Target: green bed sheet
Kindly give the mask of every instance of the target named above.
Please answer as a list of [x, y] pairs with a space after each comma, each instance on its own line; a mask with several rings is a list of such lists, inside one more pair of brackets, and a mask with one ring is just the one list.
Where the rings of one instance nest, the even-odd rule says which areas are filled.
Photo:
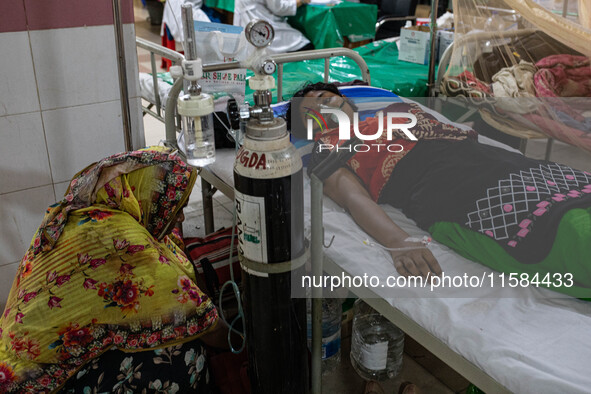
[[429, 230], [435, 240], [451, 248], [464, 257], [481, 263], [505, 274], [516, 273], [527, 273], [531, 279], [536, 275], [540, 281], [549, 273], [552, 285], [559, 282], [552, 277], [554, 273], [564, 274], [568, 273], [572, 274], [575, 282], [573, 287], [562, 286], [558, 287], [553, 285], [550, 287], [540, 283], [540, 287], [545, 287], [575, 297], [590, 300], [591, 296], [591, 236], [591, 208], [585, 209], [573, 209], [567, 212], [562, 219], [551, 251], [544, 260], [536, 264], [522, 264], [509, 255], [499, 244], [489, 237], [461, 226], [455, 223], [439, 222], [433, 225]]
[[[398, 60], [398, 50], [394, 42], [377, 41], [355, 49], [364, 59], [369, 67], [371, 79], [371, 85], [389, 90], [400, 96], [407, 97], [427, 97], [427, 86], [428, 66], [406, 62]], [[324, 60], [319, 59], [286, 64], [284, 68], [283, 81], [283, 98], [288, 99], [297, 91], [310, 82], [319, 82], [323, 80], [324, 66]], [[357, 79], [361, 79], [361, 73], [355, 62], [348, 58], [338, 57], [331, 60], [329, 82], [348, 82]], [[247, 100], [252, 100], [252, 91], [247, 85], [246, 92]], [[274, 101], [278, 97], [274, 89], [273, 93]], [[253, 75], [249, 70], [247, 78]]]
[[[416, 97], [427, 97], [427, 88], [428, 66], [398, 60], [398, 50], [395, 42], [377, 41], [355, 49], [364, 59], [369, 67], [372, 86], [386, 89], [400, 96], [411, 98]], [[297, 91], [309, 83], [323, 81], [324, 65], [324, 59], [319, 59], [285, 64], [283, 76], [283, 97], [286, 101]], [[329, 82], [349, 82], [357, 79], [362, 80], [361, 73], [355, 62], [345, 57], [338, 57], [331, 60]], [[172, 80], [169, 73], [159, 73], [158, 77], [171, 84]], [[246, 85], [246, 100], [252, 105], [252, 90]], [[274, 102], [277, 102], [277, 92], [275, 88], [272, 93]], [[247, 79], [254, 75], [252, 71], [248, 70]], [[224, 93], [215, 93], [215, 98], [225, 95]]]

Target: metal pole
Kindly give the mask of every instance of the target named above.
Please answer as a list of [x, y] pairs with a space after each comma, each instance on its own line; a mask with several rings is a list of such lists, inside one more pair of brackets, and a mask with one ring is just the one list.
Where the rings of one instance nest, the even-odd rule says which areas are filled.
[[429, 62], [428, 81], [427, 85], [428, 89], [428, 96], [431, 97], [433, 93], [434, 89], [435, 63], [436, 55], [435, 51], [436, 49], [437, 27], [436, 23], [437, 17], [437, 13], [439, 0], [432, 0], [430, 29], [431, 30], [430, 39], [430, 57]]
[[562, 17], [565, 18], [567, 17], [568, 10], [568, 6], [569, 0], [563, 0], [563, 8]]
[[[323, 273], [323, 237], [324, 239], [322, 211], [323, 183], [316, 175], [312, 174], [310, 178], [311, 186], [311, 262], [313, 278], [320, 278]], [[322, 390], [322, 304], [322, 288], [312, 286], [312, 335], [311, 368], [312, 394], [321, 394]]]
[[130, 111], [129, 104], [129, 99], [126, 70], [125, 53], [123, 37], [123, 31], [120, 12], [120, 7], [119, 0], [112, 0], [113, 12], [114, 28], [116, 47], [118, 62], [118, 70], [121, 106], [125, 148], [128, 152], [133, 149], [131, 129]]

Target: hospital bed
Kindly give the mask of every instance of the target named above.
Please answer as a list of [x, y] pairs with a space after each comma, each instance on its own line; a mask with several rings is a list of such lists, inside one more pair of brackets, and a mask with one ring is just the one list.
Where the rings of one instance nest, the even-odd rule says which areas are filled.
[[[591, 304], [571, 298], [552, 298], [550, 291], [533, 288], [498, 288], [486, 286], [470, 293], [463, 289], [451, 289], [442, 296], [430, 294], [428, 290], [418, 289], [410, 294], [379, 288], [353, 288], [349, 289], [385, 316], [447, 364], [486, 392], [493, 393], [511, 392], [528, 393], [587, 392], [591, 380], [586, 372], [585, 360], [591, 358], [591, 345], [582, 341], [591, 325]], [[367, 247], [362, 242], [368, 237], [355, 223], [350, 216], [328, 198], [324, 198], [324, 245], [334, 236], [331, 246], [325, 250], [324, 269], [329, 275], [359, 277], [368, 274], [384, 278], [397, 274], [389, 255], [378, 249]], [[430, 247], [446, 273], [482, 278], [497, 275], [495, 271], [466, 259], [444, 246], [436, 243]], [[206, 168], [202, 175], [204, 182], [213, 184], [232, 198], [232, 166], [223, 163], [232, 163], [234, 158], [232, 152], [224, 152], [219, 164]], [[427, 234], [399, 211], [389, 206], [383, 206], [390, 217], [412, 236], [419, 238]], [[310, 200], [306, 199], [306, 223], [310, 223]], [[305, 179], [305, 197], [310, 195], [309, 179]], [[481, 137], [481, 142], [502, 146], [491, 140]]]
[[[462, 289], [449, 288], [442, 294], [431, 293], [428, 288], [397, 289], [371, 288], [349, 288], [352, 292], [362, 298], [444, 362], [487, 393], [517, 392], [522, 393], [585, 393], [591, 386], [591, 376], [586, 365], [591, 358], [591, 343], [585, 340], [591, 327], [591, 305], [583, 301], [567, 297], [553, 298], [551, 291], [533, 287], [519, 288], [501, 287], [497, 282], [496, 286], [485, 285], [469, 293]], [[322, 211], [324, 235], [326, 239], [334, 238], [323, 254], [324, 270], [329, 274], [353, 277], [367, 274], [382, 277], [397, 275], [389, 255], [379, 249], [364, 246], [363, 241], [367, 236], [341, 208], [325, 196]], [[210, 216], [209, 229], [213, 230], [211, 198], [216, 189], [233, 199], [233, 172], [234, 152], [230, 150], [218, 151], [216, 163], [200, 170], [203, 185], [205, 217]], [[448, 248], [434, 242], [430, 248], [446, 273], [484, 278], [497, 274], [492, 270], [462, 257]], [[411, 236], [420, 237], [426, 234], [399, 211], [389, 206], [384, 206], [385, 211]], [[175, 145], [177, 128], [172, 114], [166, 114], [167, 143]], [[305, 189], [306, 223], [310, 223], [310, 181], [306, 176]], [[302, 56], [326, 56], [320, 50], [305, 53], [288, 55], [280, 63], [297, 60]], [[169, 95], [167, 108], [172, 108], [180, 87]], [[483, 143], [498, 144], [494, 141], [481, 137]], [[367, 70], [362, 60], [358, 62], [362, 70]], [[369, 77], [366, 71], [362, 71], [368, 83]]]
[[[427, 97], [427, 86], [428, 66], [398, 60], [397, 38], [376, 41], [355, 49], [354, 52], [361, 56], [369, 69], [372, 80], [372, 86], [380, 87], [389, 90], [398, 95], [406, 97]], [[326, 68], [330, 68], [329, 82], [348, 82], [356, 79], [363, 80], [363, 76], [355, 61], [347, 57], [333, 57], [327, 62], [322, 59], [307, 59], [286, 63], [282, 71], [283, 84], [281, 92], [276, 89], [273, 93], [273, 97], [276, 102], [288, 98], [301, 87], [303, 82], [315, 82], [323, 80]], [[158, 107], [153, 86], [157, 83], [161, 106], [165, 104], [165, 98], [172, 85], [173, 79], [169, 73], [156, 73], [140, 73], [140, 88], [142, 97], [152, 104], [153, 111], [157, 113]], [[136, 42], [137, 47], [150, 52], [155, 59], [152, 62], [152, 69], [157, 71], [156, 62], [162, 57], [170, 59], [173, 65], [178, 64], [184, 58], [182, 54], [140, 38]], [[247, 100], [252, 97], [251, 92], [247, 86], [246, 91]], [[253, 75], [249, 70], [247, 74], [247, 78]]]

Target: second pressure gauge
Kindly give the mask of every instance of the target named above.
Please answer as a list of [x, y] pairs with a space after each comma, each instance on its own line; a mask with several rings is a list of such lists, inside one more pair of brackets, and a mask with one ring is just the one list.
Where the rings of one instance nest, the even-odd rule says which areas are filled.
[[272, 41], [274, 37], [274, 30], [272, 26], [267, 22], [262, 20], [253, 20], [246, 26], [245, 30], [245, 34], [248, 41], [254, 46], [258, 48], [262, 48], [268, 46]]

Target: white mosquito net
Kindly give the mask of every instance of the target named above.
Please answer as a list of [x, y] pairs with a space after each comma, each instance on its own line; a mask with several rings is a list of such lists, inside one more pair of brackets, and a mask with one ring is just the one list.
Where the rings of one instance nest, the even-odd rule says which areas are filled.
[[468, 97], [469, 105], [478, 105], [482, 116], [487, 122], [504, 132], [524, 138], [551, 137], [591, 151], [591, 0], [453, 0], [455, 31], [453, 48], [444, 55], [440, 62], [440, 91], [447, 96]]

